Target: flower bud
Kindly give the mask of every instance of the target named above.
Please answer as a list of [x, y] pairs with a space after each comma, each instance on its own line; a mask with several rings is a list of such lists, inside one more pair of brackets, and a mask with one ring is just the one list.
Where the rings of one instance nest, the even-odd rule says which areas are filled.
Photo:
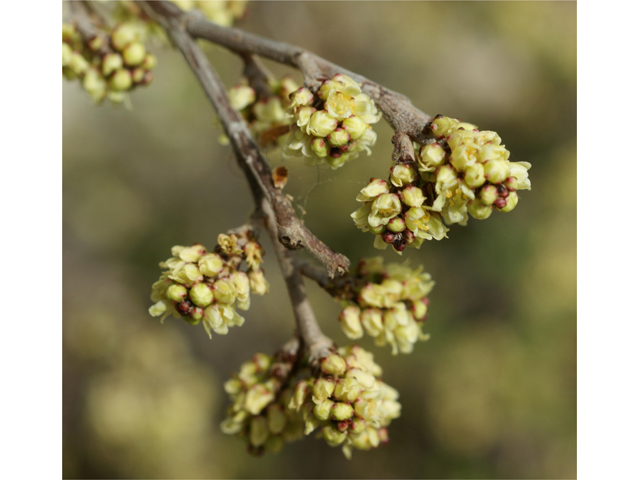
[[485, 183], [485, 179], [484, 175], [485, 173], [483, 165], [479, 163], [475, 163], [466, 167], [464, 178], [464, 181], [472, 188], [476, 188], [483, 185]]
[[336, 354], [332, 354], [322, 359], [321, 364], [321, 371], [326, 374], [331, 375], [343, 375], [346, 369], [346, 362], [340, 355]]
[[320, 420], [324, 421], [328, 420], [333, 406], [334, 406], [334, 402], [328, 399], [326, 399], [321, 402], [315, 405], [313, 412], [316, 417]]
[[107, 87], [106, 82], [103, 76], [96, 70], [92, 68], [86, 71], [83, 81], [83, 87], [92, 98], [94, 102], [98, 102], [102, 100], [106, 95], [107, 91]]
[[495, 185], [486, 185], [481, 189], [480, 194], [480, 199], [484, 205], [492, 205], [498, 198], [498, 191]]
[[154, 317], [156, 317], [161, 315], [165, 313], [167, 309], [167, 305], [164, 301], [160, 301], [155, 304], [149, 308], [149, 314]]
[[204, 309], [204, 320], [208, 326], [212, 329], [216, 330], [223, 326], [224, 320], [221, 314], [217, 305], [210, 305]]
[[452, 151], [462, 144], [477, 144], [477, 132], [470, 131], [465, 129], [456, 129], [447, 139], [447, 143]]
[[270, 433], [276, 435], [282, 432], [287, 423], [287, 419], [285, 413], [283, 409], [280, 405], [273, 403], [267, 409], [267, 418], [268, 426]]
[[361, 322], [364, 328], [369, 335], [376, 337], [385, 329], [382, 322], [382, 313], [380, 310], [373, 308], [368, 308], [363, 311], [361, 315]]
[[485, 176], [490, 182], [495, 184], [502, 183], [509, 175], [509, 162], [502, 160], [488, 160], [484, 165]]
[[143, 82], [146, 74], [147, 73], [143, 68], [139, 67], [138, 68], [134, 68], [131, 72], [132, 80], [134, 84], [139, 84]]
[[496, 132], [490, 131], [481, 131], [476, 134], [477, 141], [480, 145], [484, 145], [490, 142], [496, 145], [501, 145], [502, 141], [500, 137]]
[[329, 445], [333, 446], [337, 446], [341, 444], [345, 440], [347, 436], [347, 432], [340, 432], [335, 426], [331, 425], [326, 425], [322, 430], [323, 436]]
[[394, 186], [399, 187], [403, 186], [408, 185], [415, 181], [417, 177], [417, 175], [412, 167], [408, 165], [395, 165], [391, 170], [390, 181]]
[[318, 137], [326, 137], [338, 126], [338, 121], [334, 118], [325, 110], [314, 112], [310, 119], [306, 130], [309, 135], [314, 135]]
[[308, 124], [311, 117], [317, 110], [316, 108], [309, 106], [302, 106], [297, 108], [295, 113], [296, 123], [300, 128], [304, 127]]
[[245, 399], [245, 404], [244, 406], [247, 411], [253, 415], [258, 415], [267, 405], [273, 401], [275, 397], [273, 392], [263, 384], [259, 383], [252, 386], [247, 392]]
[[485, 205], [481, 199], [474, 199], [468, 206], [468, 213], [474, 218], [482, 220], [488, 218], [491, 214], [493, 210], [492, 205]]
[[469, 166], [477, 162], [478, 158], [479, 150], [478, 146], [474, 144], [462, 144], [453, 149], [451, 156], [450, 162], [458, 171], [462, 172]]
[[[73, 52], [67, 66], [71, 70], [75, 73], [79, 75], [84, 73], [93, 75], [92, 71], [93, 72], [98, 73], [97, 71], [89, 68], [89, 64], [85, 58], [80, 54], [76, 52]], [[89, 91], [85, 85], [85, 90]]]
[[300, 410], [305, 401], [307, 395], [308, 389], [308, 382], [300, 380], [302, 381], [297, 382], [294, 388], [294, 392], [292, 397], [289, 403], [288, 408], [296, 411], [296, 412]]
[[417, 160], [418, 162], [418, 170], [422, 172], [434, 172], [439, 167], [443, 165], [446, 157], [446, 153], [442, 146], [436, 142], [424, 146], [420, 149], [420, 153]]
[[256, 101], [256, 94], [254, 89], [248, 86], [244, 85], [236, 85], [230, 89], [229, 94], [229, 98], [231, 105], [236, 111], [240, 111]]
[[502, 212], [509, 212], [515, 208], [518, 202], [518, 196], [516, 192], [510, 192], [506, 200], [506, 205], [499, 210]]
[[383, 194], [389, 193], [389, 186], [386, 180], [378, 179], [373, 178], [366, 187], [362, 189], [356, 199], [359, 202], [367, 202], [372, 200]]
[[412, 302], [411, 309], [413, 316], [416, 321], [421, 321], [425, 318], [428, 309], [427, 305], [424, 301], [418, 300]]
[[215, 299], [223, 303], [231, 304], [235, 301], [236, 295], [236, 290], [234, 285], [232, 281], [228, 278], [223, 278], [216, 281], [214, 285], [213, 296], [214, 294]]
[[421, 189], [415, 186], [409, 186], [404, 188], [400, 194], [402, 201], [407, 205], [411, 207], [421, 207], [426, 199]]
[[203, 256], [198, 260], [198, 264], [200, 272], [204, 275], [208, 277], [216, 277], [218, 273], [222, 272], [223, 266], [223, 260], [218, 254], [210, 253]]
[[156, 56], [150, 53], [147, 53], [142, 63], [142, 67], [147, 71], [151, 70], [155, 68], [157, 64], [157, 60]]
[[129, 43], [123, 51], [122, 57], [126, 66], [132, 67], [140, 65], [144, 61], [146, 54], [146, 50], [144, 45], [140, 42], [136, 42]]
[[204, 309], [199, 307], [194, 307], [190, 314], [191, 321], [189, 323], [196, 325], [203, 318], [204, 314]]
[[337, 147], [345, 145], [350, 141], [350, 136], [346, 129], [342, 128], [337, 128], [331, 132], [328, 137], [329, 142], [332, 146]]
[[330, 413], [332, 420], [343, 421], [351, 418], [354, 414], [354, 410], [352, 406], [348, 403], [338, 402], [333, 405], [331, 409], [331, 413]]
[[442, 189], [446, 189], [454, 185], [457, 181], [457, 172], [451, 165], [445, 165], [439, 169], [437, 173], [436, 180], [437, 185], [436, 186]]
[[130, 24], [124, 23], [117, 26], [114, 30], [111, 35], [111, 41], [115, 49], [121, 51], [130, 43], [138, 40], [138, 31], [135, 26]]
[[352, 140], [357, 140], [363, 136], [368, 129], [368, 125], [360, 118], [356, 116], [352, 116], [342, 121], [342, 126], [349, 134]]
[[200, 307], [205, 307], [211, 304], [213, 300], [214, 296], [211, 290], [207, 285], [203, 283], [199, 283], [191, 288], [189, 295], [192, 302], [196, 305]]
[[250, 425], [249, 440], [251, 444], [256, 447], [260, 446], [266, 442], [270, 435], [267, 420], [264, 416], [258, 416], [253, 418], [252, 419]]
[[329, 152], [328, 142], [323, 138], [315, 137], [311, 143], [311, 150], [319, 157], [323, 158], [327, 156]]
[[351, 432], [356, 435], [365, 431], [366, 427], [366, 422], [364, 419], [356, 417], [351, 423], [350, 428]]
[[405, 230], [406, 226], [405, 222], [403, 218], [399, 216], [396, 216], [398, 217], [394, 217], [391, 221], [390, 220], [387, 226], [388, 230], [395, 233], [399, 233]]
[[503, 145], [499, 145], [491, 143], [482, 146], [479, 157], [479, 161], [482, 163], [493, 160], [501, 160], [506, 162], [509, 157], [509, 152]]
[[354, 402], [357, 398], [360, 392], [361, 388], [356, 379], [352, 377], [338, 379], [333, 395], [337, 400], [344, 402]]
[[510, 172], [510, 177], [515, 177], [517, 181], [517, 190], [524, 189], [531, 190], [531, 183], [528, 177], [528, 171], [531, 167], [531, 164], [527, 162], [509, 162]]
[[380, 225], [376, 227], [369, 226], [368, 228], [369, 232], [373, 233], [374, 235], [378, 235], [382, 233], [386, 230], [386, 226], [384, 225]]
[[518, 181], [515, 177], [511, 176], [506, 179], [503, 184], [509, 191], [514, 191], [518, 189]]
[[314, 99], [314, 95], [307, 88], [301, 87], [293, 93], [290, 96], [291, 103], [290, 107], [294, 109], [300, 106], [308, 106], [312, 105]]
[[319, 403], [325, 400], [331, 396], [335, 388], [335, 383], [331, 379], [323, 378], [319, 378], [314, 382], [313, 389], [313, 399], [314, 403]]
[[185, 299], [188, 293], [186, 288], [182, 285], [177, 284], [173, 284], [168, 287], [166, 293], [166, 297], [170, 300], [175, 302], [179, 302]]
[[124, 91], [129, 89], [132, 85], [132, 77], [130, 72], [126, 69], [119, 69], [114, 73], [109, 82], [110, 88], [116, 91]]
[[384, 194], [377, 197], [373, 202], [371, 206], [371, 213], [368, 218], [369, 225], [375, 227], [381, 225], [386, 225], [390, 219], [398, 215], [402, 210], [402, 206], [398, 195], [394, 194]]
[[73, 51], [71, 47], [66, 43], [62, 42], [62, 67], [67, 66], [71, 59], [73, 55]]
[[450, 135], [460, 122], [456, 119], [439, 115], [437, 115], [431, 123], [430, 127], [432, 131], [437, 138], [442, 138]]
[[270, 286], [265, 277], [263, 269], [258, 270], [251, 270], [248, 275], [251, 289], [252, 292], [257, 295], [264, 295], [269, 293], [269, 288]]
[[360, 321], [360, 308], [356, 306], [349, 306], [344, 308], [340, 314], [339, 319], [341, 323], [342, 329], [346, 336], [350, 339], [360, 339], [363, 335], [363, 330]]

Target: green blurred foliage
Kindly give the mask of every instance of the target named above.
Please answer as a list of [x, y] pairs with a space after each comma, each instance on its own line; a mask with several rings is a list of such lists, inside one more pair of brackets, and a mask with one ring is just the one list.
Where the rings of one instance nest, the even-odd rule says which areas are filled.
[[[212, 109], [180, 55], [168, 48], [156, 47], [159, 63], [154, 84], [133, 94], [133, 112], [108, 106], [94, 107], [77, 84], [65, 84], [63, 92], [64, 246], [64, 477], [69, 478], [572, 478], [576, 473], [576, 4], [567, 2], [262, 2], [249, 4], [249, 16], [239, 27], [276, 39], [298, 44], [409, 96], [424, 111], [455, 116], [500, 133], [514, 160], [531, 162], [532, 192], [523, 192], [515, 211], [452, 228], [447, 241], [426, 243], [420, 251], [407, 251], [401, 259], [389, 250], [383, 254], [388, 261], [408, 260], [423, 264], [436, 281], [427, 328], [433, 337], [411, 355], [394, 357], [365, 338], [361, 344], [375, 353], [388, 381], [400, 391], [404, 414], [390, 426], [391, 443], [375, 452], [358, 452], [347, 462], [339, 451], [311, 438], [286, 447], [281, 454], [257, 459], [247, 455], [242, 443], [219, 432], [227, 403], [221, 382], [256, 351], [272, 352], [291, 335], [293, 319], [272, 250], [267, 246], [266, 271], [273, 288], [269, 296], [254, 299], [245, 326], [209, 340], [202, 329], [168, 319], [164, 326], [148, 315], [150, 287], [159, 274], [158, 262], [168, 257], [172, 245], [199, 242], [212, 247], [219, 233], [243, 223], [252, 208], [249, 190], [227, 147], [220, 147]], [[360, 233], [348, 216], [356, 208], [355, 195], [371, 176], [386, 176], [391, 150], [389, 126], [379, 124], [374, 156], [360, 158], [335, 172], [270, 155], [273, 166], [286, 165], [291, 174], [287, 188], [307, 225], [323, 240], [352, 259], [375, 255], [371, 235]], [[338, 306], [314, 285], [309, 285], [310, 297], [324, 330], [341, 344], [347, 343], [337, 323]], [[236, 58], [220, 48], [207, 46], [207, 52], [229, 87], [236, 82], [242, 66]], [[278, 75], [288, 70], [268, 63]]]

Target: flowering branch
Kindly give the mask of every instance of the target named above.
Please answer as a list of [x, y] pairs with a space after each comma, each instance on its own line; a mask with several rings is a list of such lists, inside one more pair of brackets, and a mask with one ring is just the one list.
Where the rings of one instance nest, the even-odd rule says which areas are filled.
[[166, 30], [170, 38], [183, 55], [196, 75], [218, 115], [241, 167], [247, 177], [256, 200], [263, 195], [268, 199], [275, 215], [279, 242], [289, 249], [293, 250], [305, 247], [325, 265], [330, 276], [341, 275], [348, 270], [350, 262], [345, 256], [332, 250], [303, 225], [296, 215], [291, 203], [282, 192], [273, 184], [271, 170], [266, 160], [261, 153], [246, 124], [239, 114], [232, 108], [220, 79], [193, 37], [185, 30], [184, 21], [187, 17], [180, 9], [167, 2], [149, 2], [145, 4], [156, 13], [155, 18]]
[[165, 29], [175, 45], [181, 52], [198, 78], [208, 97], [216, 110], [234, 151], [239, 164], [248, 180], [258, 209], [265, 215], [267, 226], [276, 251], [292, 304], [299, 334], [307, 348], [311, 362], [328, 355], [333, 347], [333, 342], [321, 332], [310, 304], [307, 298], [302, 278], [294, 265], [292, 249], [304, 246], [325, 264], [329, 277], [346, 272], [350, 263], [344, 256], [331, 250], [299, 222], [289, 201], [273, 183], [269, 166], [259, 150], [244, 121], [231, 106], [225, 90], [217, 74], [196, 42], [185, 30], [181, 22], [181, 16], [171, 15], [167, 16], [162, 2], [149, 2], [148, 5], [159, 14], [157, 20]]

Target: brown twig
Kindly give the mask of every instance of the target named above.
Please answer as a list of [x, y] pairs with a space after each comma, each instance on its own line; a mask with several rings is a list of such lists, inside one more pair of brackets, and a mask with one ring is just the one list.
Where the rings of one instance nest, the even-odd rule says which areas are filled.
[[70, 7], [73, 18], [73, 22], [77, 30], [85, 43], [88, 44], [98, 38], [100, 39], [100, 46], [97, 51], [103, 55], [112, 52], [109, 36], [96, 27], [94, 23], [95, 15], [92, 15], [84, 1], [70, 1]]
[[[374, 100], [381, 111], [385, 119], [396, 132], [406, 134], [413, 140], [425, 145], [433, 136], [423, 130], [432, 117], [413, 106], [407, 97], [333, 63], [300, 47], [266, 38], [234, 28], [221, 26], [206, 20], [197, 12], [183, 13], [187, 31], [195, 37], [205, 39], [229, 49], [239, 54], [255, 54], [298, 69], [303, 73], [306, 85], [313, 89], [318, 87], [322, 81], [339, 73], [345, 74], [362, 84], [362, 90]], [[178, 8], [172, 9], [175, 14], [180, 15]]]
[[293, 308], [298, 332], [305, 346], [311, 364], [329, 354], [334, 348], [333, 342], [322, 333], [307, 297], [302, 277], [294, 265], [294, 253], [288, 249], [305, 246], [321, 260], [327, 268], [327, 274], [332, 277], [337, 273], [341, 274], [347, 271], [349, 263], [345, 257], [332, 251], [303, 226], [295, 215], [289, 201], [273, 183], [269, 166], [259, 151], [245, 122], [231, 106], [225, 90], [216, 72], [194, 39], [184, 28], [182, 13], [166, 2], [145, 2], [151, 13], [164, 28], [175, 45], [183, 55], [196, 75], [217, 113], [233, 148], [239, 164], [248, 180], [258, 210], [264, 214], [267, 227], [274, 245]]

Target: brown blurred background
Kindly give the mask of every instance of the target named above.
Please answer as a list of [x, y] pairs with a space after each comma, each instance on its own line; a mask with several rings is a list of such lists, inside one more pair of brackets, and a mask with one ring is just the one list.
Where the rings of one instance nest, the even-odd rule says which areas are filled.
[[[523, 191], [517, 208], [507, 215], [497, 213], [485, 221], [470, 220], [468, 227], [453, 226], [446, 241], [425, 243], [419, 251], [408, 249], [401, 260], [390, 250], [383, 253], [385, 259], [423, 264], [436, 280], [427, 327], [433, 338], [410, 355], [393, 357], [366, 338], [360, 343], [375, 353], [388, 381], [400, 391], [404, 414], [390, 426], [391, 443], [373, 452], [356, 452], [352, 461], [314, 437], [287, 446], [279, 455], [247, 456], [243, 443], [218, 431], [227, 403], [221, 383], [256, 351], [273, 352], [291, 333], [294, 318], [270, 247], [265, 261], [272, 294], [254, 298], [244, 326], [209, 340], [203, 329], [169, 318], [164, 326], [148, 315], [150, 288], [159, 275], [158, 262], [168, 257], [172, 245], [200, 242], [212, 248], [219, 233], [243, 223], [252, 207], [248, 189], [227, 148], [219, 145], [214, 113], [182, 58], [169, 48], [152, 49], [160, 57], [154, 84], [132, 94], [133, 110], [93, 105], [77, 84], [65, 83], [63, 92], [64, 222], [64, 477], [69, 478], [330, 478], [576, 478], [576, 4], [567, 2], [261, 2], [249, 4], [248, 18], [236, 26], [273, 38], [297, 44], [405, 94], [425, 112], [454, 116], [500, 133], [513, 159], [531, 162], [532, 192]], [[358, 191], [371, 176], [386, 176], [391, 154], [391, 129], [381, 121], [376, 127], [378, 143], [371, 157], [362, 157], [335, 172], [272, 156], [272, 165], [286, 165], [291, 175], [285, 191], [292, 195], [308, 226], [323, 240], [352, 259], [381, 254], [372, 247], [373, 236], [356, 230], [350, 218]], [[322, 328], [341, 344], [347, 343], [336, 319], [340, 307], [314, 285], [307, 285]], [[237, 81], [242, 64], [228, 52], [213, 46], [206, 51], [229, 87]], [[268, 62], [278, 75], [289, 71]]]

